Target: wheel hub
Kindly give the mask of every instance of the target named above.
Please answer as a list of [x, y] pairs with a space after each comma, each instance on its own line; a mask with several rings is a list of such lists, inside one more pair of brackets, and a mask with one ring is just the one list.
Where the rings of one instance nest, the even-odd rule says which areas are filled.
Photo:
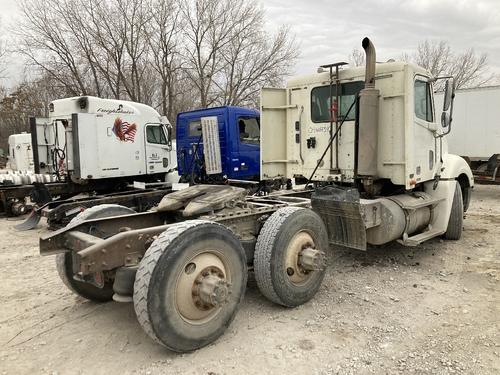
[[312, 237], [307, 231], [300, 231], [293, 236], [288, 245], [286, 251], [285, 266], [286, 272], [291, 282], [298, 285], [307, 282], [307, 281], [315, 271], [321, 271], [324, 267], [324, 254], [322, 251], [315, 249], [316, 246]]
[[176, 308], [183, 319], [192, 324], [201, 324], [217, 315], [230, 299], [231, 291], [231, 275], [217, 250], [208, 251], [208, 250], [197, 255], [185, 264], [184, 268], [179, 276], [176, 287]]
[[215, 267], [209, 267], [200, 272], [193, 285], [193, 300], [196, 306], [197, 307], [202, 310], [206, 310], [216, 306], [219, 306], [227, 302], [230, 292], [230, 285], [224, 278], [224, 276], [221, 270]]
[[323, 269], [325, 265], [324, 252], [314, 249], [310, 247], [306, 247], [299, 252], [299, 256], [298, 263], [300, 267], [306, 271], [319, 271]]

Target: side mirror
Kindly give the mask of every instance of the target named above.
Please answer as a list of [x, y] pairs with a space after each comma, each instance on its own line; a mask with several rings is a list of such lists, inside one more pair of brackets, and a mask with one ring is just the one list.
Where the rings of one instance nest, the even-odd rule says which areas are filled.
[[442, 127], [450, 127], [452, 120], [453, 102], [455, 95], [455, 90], [453, 78], [451, 78], [446, 80], [444, 87], [444, 91], [443, 110], [441, 118], [441, 123]]
[[163, 126], [166, 132], [167, 142], [167, 143], [169, 150], [169, 152], [172, 147], [172, 139], [173, 129], [170, 123], [166, 122], [168, 123], [164, 123]]
[[443, 111], [448, 111], [450, 107], [452, 100], [454, 97], [454, 87], [452, 80], [448, 79], [445, 83], [444, 94]]
[[442, 127], [447, 127], [449, 126], [451, 122], [451, 118], [449, 113], [443, 111], [441, 117], [441, 121]]

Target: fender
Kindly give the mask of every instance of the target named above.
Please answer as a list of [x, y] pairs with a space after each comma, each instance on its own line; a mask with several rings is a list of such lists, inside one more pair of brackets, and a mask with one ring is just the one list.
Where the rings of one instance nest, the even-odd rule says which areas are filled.
[[442, 180], [457, 180], [459, 183], [462, 191], [462, 195], [464, 204], [464, 212], [467, 212], [470, 202], [471, 196], [471, 192], [474, 185], [474, 181], [472, 172], [469, 165], [462, 157], [452, 154], [445, 154], [443, 162], [443, 169], [440, 178]]
[[471, 169], [467, 163], [462, 157], [452, 154], [446, 154], [443, 158], [443, 167], [442, 172], [440, 177], [444, 180], [451, 179], [458, 179], [460, 175], [464, 175], [467, 177], [469, 184], [470, 189], [474, 186], [474, 182], [473, 175]]

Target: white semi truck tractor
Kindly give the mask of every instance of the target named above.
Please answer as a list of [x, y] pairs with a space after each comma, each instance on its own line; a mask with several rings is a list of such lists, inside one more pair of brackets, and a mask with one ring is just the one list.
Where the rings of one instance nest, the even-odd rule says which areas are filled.
[[55, 100], [49, 104], [49, 119], [31, 119], [31, 130], [34, 155], [35, 172], [54, 174], [61, 179], [69, 179], [77, 184], [86, 184], [90, 181], [105, 180], [126, 180], [132, 178], [136, 180], [145, 180], [160, 176], [163, 180], [176, 164], [176, 156], [172, 151], [171, 126], [166, 116], [160, 116], [154, 108], [140, 103], [118, 100], [85, 96]]
[[24, 132], [17, 134], [13, 134], [8, 137], [9, 157], [7, 166], [9, 170], [16, 171], [33, 171], [33, 154], [31, 142], [31, 137], [29, 133]]
[[[342, 68], [341, 64], [327, 65], [328, 71], [290, 80], [285, 88], [261, 90], [261, 172], [264, 179], [296, 178], [296, 182], [306, 182], [306, 189], [279, 191], [268, 195], [248, 196], [244, 189], [230, 186], [198, 185], [166, 195], [153, 211], [141, 213], [117, 212], [110, 214], [96, 206], [90, 218], [84, 211], [66, 227], [39, 239], [41, 255], [57, 254], [58, 271], [64, 283], [77, 294], [91, 300], [133, 302], [139, 323], [154, 341], [178, 352], [192, 351], [216, 340], [231, 323], [244, 295], [249, 267], [253, 270], [257, 284], [264, 297], [280, 305], [292, 307], [308, 302], [319, 289], [325, 273], [325, 255], [332, 243], [363, 250], [369, 246], [395, 241], [411, 246], [439, 236], [452, 240], [460, 239], [464, 214], [473, 184], [472, 173], [464, 160], [447, 152], [446, 135], [449, 130], [453, 97], [453, 85], [449, 80], [443, 112], [434, 106], [432, 85], [436, 78], [420, 67], [405, 63], [376, 64], [373, 44], [366, 37], [362, 43], [367, 55], [367, 68]], [[206, 157], [217, 164], [217, 129], [210, 120], [201, 124]]]
[[261, 101], [262, 143], [261, 172], [264, 179], [283, 177], [315, 182], [318, 187], [325, 184], [313, 194], [312, 205], [330, 229], [329, 242], [366, 250], [367, 244], [379, 245], [396, 239], [406, 245], [415, 245], [434, 237], [444, 235], [449, 238], [459, 239], [462, 228], [462, 217], [469, 204], [471, 191], [474, 183], [471, 170], [463, 158], [448, 153], [446, 138], [451, 125], [454, 92], [452, 78], [446, 82], [444, 108], [436, 108], [433, 99], [433, 83], [437, 78], [421, 67], [403, 62], [375, 63], [375, 47], [366, 37], [362, 44], [366, 52], [366, 68], [339, 69], [342, 63], [326, 66], [329, 71], [290, 80], [285, 89], [263, 89]]
[[[0, 210], [14, 216], [25, 213], [31, 207], [26, 198], [28, 197], [40, 207], [52, 201], [52, 197], [70, 198], [81, 193], [111, 194], [120, 191], [128, 191], [134, 182], [146, 183], [174, 181], [177, 176], [177, 161], [175, 149], [171, 139], [171, 126], [167, 118], [161, 115], [152, 107], [139, 103], [121, 100], [106, 99], [89, 96], [53, 100], [49, 105], [49, 118], [30, 118], [30, 133], [15, 136], [30, 137], [30, 142], [21, 147], [32, 149], [31, 166], [35, 173], [18, 176], [0, 178]], [[16, 161], [27, 163], [29, 159], [25, 153], [16, 153]], [[89, 201], [83, 206], [76, 205], [72, 209], [90, 207], [93, 203]], [[25, 227], [30, 228], [38, 223], [37, 219]], [[113, 203], [114, 199], [109, 197], [109, 203]]]

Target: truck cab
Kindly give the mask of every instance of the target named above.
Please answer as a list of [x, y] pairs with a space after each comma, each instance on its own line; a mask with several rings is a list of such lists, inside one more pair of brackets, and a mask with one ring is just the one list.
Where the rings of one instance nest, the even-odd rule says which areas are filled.
[[[179, 175], [189, 179], [195, 176], [199, 178], [250, 180], [258, 180], [260, 173], [259, 161], [260, 157], [260, 119], [259, 112], [251, 109], [233, 106], [223, 106], [214, 108], [202, 109], [180, 113], [177, 115], [176, 133], [178, 167]], [[202, 123], [207, 119], [211, 119], [217, 124], [218, 132], [218, 151], [220, 155], [220, 170], [215, 173], [208, 173], [205, 167], [204, 152], [205, 146]]]
[[88, 96], [55, 100], [49, 104], [49, 118], [45, 119], [32, 118], [30, 122], [34, 155], [34, 167], [36, 173], [54, 174], [61, 180], [70, 177], [73, 182], [82, 184], [89, 180], [110, 179], [123, 179], [146, 180], [162, 178], [174, 170], [176, 166], [175, 154], [172, 150], [171, 133], [171, 126], [167, 118], [161, 115], [154, 109], [146, 105], [129, 101], [105, 99]]
[[33, 159], [33, 152], [31, 142], [31, 134], [24, 132], [19, 134], [13, 134], [8, 137], [8, 147], [9, 161], [8, 165], [10, 169], [18, 171], [33, 171], [34, 164]]
[[[464, 159], [449, 153], [446, 136], [451, 132], [454, 91], [453, 77], [434, 77], [422, 67], [404, 62], [377, 63], [373, 43], [366, 37], [361, 44], [366, 52], [366, 67], [344, 68], [343, 62], [323, 66], [314, 74], [290, 79], [285, 88], [264, 88], [261, 92], [261, 179], [294, 178], [296, 183], [314, 183], [316, 187], [328, 187], [323, 194], [312, 200], [312, 205], [324, 214], [324, 221], [333, 223], [330, 242], [364, 250], [367, 244], [378, 245], [395, 239], [409, 246], [415, 246], [428, 239], [445, 234], [446, 238], [459, 239], [462, 230], [461, 221], [469, 203], [474, 182], [471, 170]], [[443, 108], [436, 108], [433, 95], [433, 83], [438, 79], [446, 79]], [[362, 222], [361, 211], [366, 219], [373, 212], [383, 212], [384, 220], [375, 214], [373, 224], [360, 225], [349, 234], [335, 228], [352, 228], [354, 211], [358, 223]], [[406, 224], [392, 233], [387, 229], [394, 223], [401, 223], [413, 214], [413, 224]], [[397, 207], [390, 204], [398, 199]], [[363, 239], [355, 233], [362, 233]]]

